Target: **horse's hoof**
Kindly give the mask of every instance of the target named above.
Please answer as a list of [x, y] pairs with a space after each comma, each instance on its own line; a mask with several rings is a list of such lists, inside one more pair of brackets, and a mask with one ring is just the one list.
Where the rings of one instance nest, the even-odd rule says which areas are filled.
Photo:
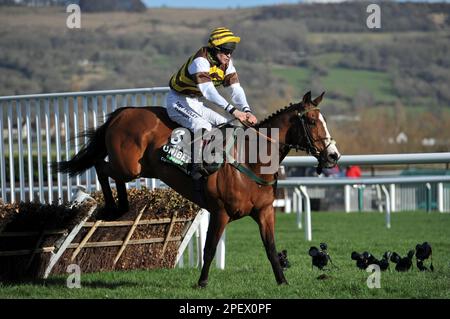
[[107, 221], [112, 221], [116, 220], [123, 215], [123, 212], [120, 212], [118, 208], [114, 206], [110, 207], [105, 206], [99, 210], [96, 216], [97, 219], [101, 219]]
[[206, 280], [202, 281], [200, 281], [198, 282], [198, 286], [196, 287], [201, 288], [206, 288], [206, 287], [208, 283], [208, 281]]
[[128, 205], [126, 206], [119, 206], [117, 210], [119, 212], [117, 213], [121, 213], [123, 214], [129, 211], [129, 207]]
[[278, 282], [278, 286], [279, 284], [280, 286], [283, 285], [289, 285], [287, 281], [286, 280], [282, 280], [284, 281]]

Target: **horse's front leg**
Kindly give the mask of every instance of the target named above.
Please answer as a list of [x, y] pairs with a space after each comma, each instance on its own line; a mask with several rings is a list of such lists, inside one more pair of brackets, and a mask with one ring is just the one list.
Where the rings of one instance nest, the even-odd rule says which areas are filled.
[[207, 286], [208, 280], [209, 269], [216, 252], [216, 248], [226, 226], [229, 221], [229, 217], [224, 210], [220, 210], [214, 214], [210, 214], [210, 219], [207, 234], [204, 250], [204, 256], [203, 261], [204, 261], [200, 277], [198, 282], [198, 286], [203, 288]]
[[269, 205], [264, 208], [258, 211], [253, 217], [259, 225], [260, 233], [266, 252], [268, 258], [271, 264], [276, 280], [278, 284], [287, 284], [278, 256], [276, 249], [274, 236], [275, 220], [275, 214], [274, 209], [272, 205]]

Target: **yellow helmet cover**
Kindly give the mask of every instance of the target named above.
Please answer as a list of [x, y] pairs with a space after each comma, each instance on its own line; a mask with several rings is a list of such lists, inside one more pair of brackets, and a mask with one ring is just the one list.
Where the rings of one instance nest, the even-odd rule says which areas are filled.
[[235, 36], [229, 29], [222, 27], [213, 30], [210, 35], [208, 42], [208, 46], [211, 47], [217, 47], [225, 43], [233, 42], [235, 43], [239, 43], [240, 41], [240, 37]]

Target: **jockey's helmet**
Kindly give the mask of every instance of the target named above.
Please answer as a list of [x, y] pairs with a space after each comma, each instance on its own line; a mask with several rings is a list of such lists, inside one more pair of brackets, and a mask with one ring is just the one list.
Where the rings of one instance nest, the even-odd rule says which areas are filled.
[[232, 31], [228, 29], [223, 27], [221, 27], [214, 29], [211, 33], [208, 41], [208, 45], [210, 48], [221, 49], [225, 49], [231, 51], [235, 50], [236, 44], [240, 42], [240, 37], [235, 36]]

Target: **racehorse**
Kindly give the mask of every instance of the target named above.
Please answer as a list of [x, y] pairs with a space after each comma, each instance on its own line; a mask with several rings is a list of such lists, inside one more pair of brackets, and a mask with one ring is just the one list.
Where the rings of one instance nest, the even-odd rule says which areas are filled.
[[[127, 211], [129, 207], [125, 183], [140, 177], [159, 178], [177, 192], [210, 212], [210, 218], [204, 250], [204, 262], [198, 282], [199, 288], [207, 285], [210, 265], [215, 254], [217, 244], [227, 224], [232, 221], [249, 215], [257, 222], [266, 252], [278, 284], [287, 284], [277, 253], [274, 237], [275, 214], [273, 204], [276, 192], [277, 173], [261, 173], [261, 163], [244, 163], [239, 168], [227, 162], [216, 172], [205, 178], [202, 189], [203, 197], [196, 195], [197, 184], [187, 174], [160, 160], [159, 150], [167, 142], [177, 125], [169, 119], [165, 109], [161, 107], [127, 107], [118, 109], [110, 114], [106, 122], [96, 129], [86, 133], [89, 138], [88, 142], [70, 161], [55, 163], [56, 171], [76, 176], [94, 165], [104, 194], [105, 210]], [[292, 148], [304, 150], [318, 159], [318, 169], [335, 167], [340, 156], [339, 152], [327, 128], [325, 120], [318, 107], [325, 93], [313, 100], [309, 91], [299, 103], [292, 104], [278, 111], [250, 129], [258, 133], [264, 128], [278, 128], [278, 139], [262, 134], [270, 145], [269, 152], [278, 152], [280, 163]], [[114, 179], [117, 187], [118, 206], [116, 205], [107, 177]], [[105, 161], [107, 155], [109, 160]]]

